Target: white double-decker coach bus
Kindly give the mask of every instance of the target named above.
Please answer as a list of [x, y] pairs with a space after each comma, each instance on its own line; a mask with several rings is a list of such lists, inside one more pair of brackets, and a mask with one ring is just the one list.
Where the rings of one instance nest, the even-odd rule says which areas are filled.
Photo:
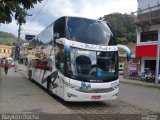
[[109, 25], [105, 22], [100, 20], [94, 20], [85, 18], [73, 17], [61, 17], [55, 21], [49, 26], [44, 30], [37, 35], [30, 43], [30, 47], [34, 48], [35, 52], [35, 57], [30, 59], [28, 65], [28, 75], [29, 79], [34, 80], [48, 90], [49, 94], [54, 94], [58, 96], [66, 101], [95, 101], [116, 100], [119, 88], [118, 69], [118, 47], [114, 36]]

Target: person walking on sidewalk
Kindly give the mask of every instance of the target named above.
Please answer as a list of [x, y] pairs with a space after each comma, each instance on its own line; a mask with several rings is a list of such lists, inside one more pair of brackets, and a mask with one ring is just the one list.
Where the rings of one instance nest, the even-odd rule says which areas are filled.
[[8, 74], [9, 65], [7, 60], [5, 60], [4, 67], [5, 74]]

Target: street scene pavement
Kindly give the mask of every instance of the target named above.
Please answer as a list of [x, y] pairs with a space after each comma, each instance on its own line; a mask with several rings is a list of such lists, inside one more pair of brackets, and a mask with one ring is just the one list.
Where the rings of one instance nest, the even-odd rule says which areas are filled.
[[59, 98], [55, 96], [51, 96], [43, 89], [34, 82], [27, 79], [27, 75], [26, 66], [22, 65], [19, 65], [18, 72], [14, 72], [14, 68], [11, 68], [6, 76], [2, 70], [2, 76], [0, 80], [0, 114], [35, 114], [42, 115], [41, 118], [46, 119], [52, 118], [54, 117], [60, 119], [87, 119], [94, 119], [92, 118], [104, 119], [108, 118], [113, 119], [134, 119], [132, 120], [142, 119], [143, 115], [147, 115], [151, 114], [152, 115], [158, 119], [158, 113], [160, 113], [160, 103], [159, 105], [160, 98], [160, 94], [158, 89], [122, 84], [120, 84], [120, 89], [119, 96], [118, 100], [113, 101], [95, 102], [65, 102]]
[[0, 83], [0, 113], [46, 113], [51, 114], [49, 113], [56, 114], [60, 114], [58, 113], [67, 114], [72, 112], [64, 106], [63, 106], [57, 101], [47, 94], [46, 93], [45, 91], [41, 89], [30, 81], [25, 78], [24, 77], [20, 72], [14, 72], [13, 68], [12, 70], [11, 68], [6, 76], [3, 72], [2, 80], [1, 78]]
[[145, 108], [153, 111], [156, 112], [160, 113], [160, 90], [158, 89], [152, 88], [148, 88], [139, 86], [123, 84], [120, 84], [119, 100], [120, 99], [124, 101], [128, 102], [132, 104], [140, 106], [141, 108]]

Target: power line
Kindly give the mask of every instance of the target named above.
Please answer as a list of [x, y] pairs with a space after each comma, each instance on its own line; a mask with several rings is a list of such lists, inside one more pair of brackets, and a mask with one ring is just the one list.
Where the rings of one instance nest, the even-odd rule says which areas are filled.
[[32, 31], [39, 32], [41, 31], [32, 30], [28, 29], [24, 29], [24, 27], [22, 30]]
[[37, 14], [41, 14], [40, 13], [48, 1], [49, 0], [46, 0], [46, 2], [44, 4], [38, 12], [32, 19], [31, 21], [32, 21], [39, 15]]
[[[46, 0], [46, 1], [39, 11], [38, 12], [32, 19], [31, 21], [32, 21], [38, 16], [45, 6], [47, 4], [48, 0]], [[24, 29], [22, 30], [32, 31], [39, 32], [41, 31], [37, 31], [28, 29]], [[24, 33], [23, 32], [23, 34], [24, 34]]]

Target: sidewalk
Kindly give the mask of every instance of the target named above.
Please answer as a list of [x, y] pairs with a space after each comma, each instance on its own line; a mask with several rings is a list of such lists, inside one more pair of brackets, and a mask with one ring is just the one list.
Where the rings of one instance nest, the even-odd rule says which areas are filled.
[[4, 113], [23, 114], [73, 114], [73, 112], [62, 104], [60, 100], [49, 95], [42, 89], [30, 81], [25, 79], [24, 76], [27, 77], [27, 68], [23, 64], [19, 64], [18, 66], [18, 70], [19, 71], [15, 72], [13, 67], [9, 70], [7, 75], [4, 74], [4, 71], [2, 71], [2, 78], [0, 81], [0, 114]]
[[18, 72], [19, 72], [26, 78], [28, 78], [27, 71], [27, 66], [26, 66], [23, 64], [18, 64]]
[[156, 83], [149, 83], [138, 80], [135, 80], [123, 78], [123, 76], [119, 76], [120, 83], [128, 84], [140, 86], [147, 87], [160, 89], [160, 85], [159, 83], [156, 87], [155, 84]]

